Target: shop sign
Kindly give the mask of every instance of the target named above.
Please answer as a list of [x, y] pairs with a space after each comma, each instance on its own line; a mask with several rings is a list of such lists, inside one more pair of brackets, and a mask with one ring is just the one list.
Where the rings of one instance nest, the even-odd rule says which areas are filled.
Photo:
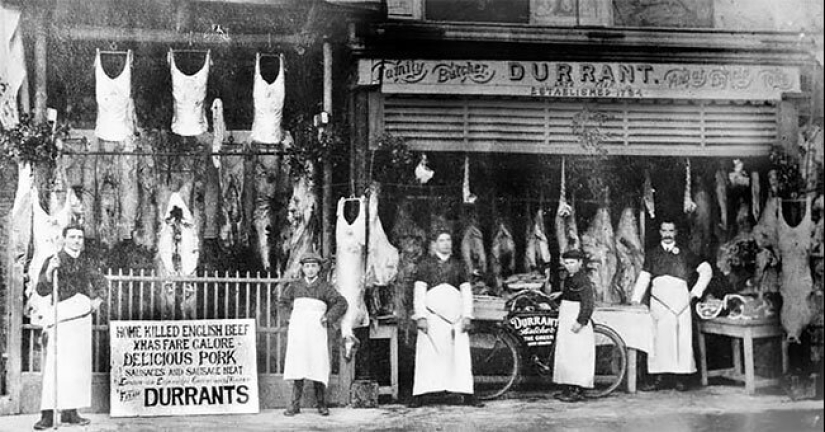
[[537, 346], [545, 346], [554, 344], [558, 326], [558, 319], [546, 313], [520, 313], [509, 318], [508, 323], [511, 328], [516, 331], [525, 344], [530, 347]]
[[429, 60], [392, 60], [362, 59], [359, 64], [359, 85], [380, 85], [383, 93], [436, 94], [462, 94], [528, 96], [543, 98], [608, 98], [639, 99], [652, 98], [687, 99], [780, 100], [784, 92], [800, 92], [799, 69], [794, 67], [747, 65], [719, 65], [525, 61]]
[[225, 320], [137, 321], [112, 321], [110, 327], [111, 372], [110, 403], [112, 417], [259, 413], [259, 401], [256, 358], [255, 319], [230, 319]]

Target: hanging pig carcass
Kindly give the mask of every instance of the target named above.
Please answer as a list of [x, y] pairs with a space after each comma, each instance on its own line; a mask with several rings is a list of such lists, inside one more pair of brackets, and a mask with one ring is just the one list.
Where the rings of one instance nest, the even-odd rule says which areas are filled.
[[813, 237], [815, 226], [812, 217], [812, 199], [809, 195], [805, 201], [805, 210], [801, 221], [796, 226], [790, 226], [784, 217], [781, 207], [778, 212], [778, 244], [781, 257], [781, 276], [780, 291], [783, 301], [780, 317], [782, 325], [786, 332], [789, 340], [799, 343], [799, 337], [814, 317], [814, 310], [811, 304], [811, 296], [813, 292], [813, 281], [810, 265], [810, 255], [813, 244]]
[[63, 229], [71, 224], [79, 224], [83, 217], [83, 204], [76, 194], [73, 189], [69, 189], [65, 195], [64, 205], [51, 215], [42, 208], [39, 201], [39, 192], [36, 187], [32, 187], [31, 195], [32, 215], [32, 225], [33, 255], [28, 269], [29, 281], [26, 291], [26, 304], [25, 309], [31, 320], [32, 324], [40, 324], [45, 317], [48, 299], [37, 294], [36, 289], [42, 267], [48, 258], [62, 249], [63, 245]]
[[[341, 322], [341, 331], [344, 342], [344, 355], [347, 360], [351, 359], [359, 342], [354, 333], [354, 329], [369, 325], [369, 317], [364, 298], [365, 288], [365, 278], [366, 214], [366, 197], [344, 199], [339, 199], [336, 214], [337, 218], [336, 227], [336, 258], [335, 281], [338, 290], [346, 299], [348, 303], [348, 308]], [[345, 213], [347, 203], [357, 206], [357, 214], [354, 219], [348, 220]]]
[[[194, 275], [197, 267], [200, 255], [200, 245], [197, 227], [193, 216], [181, 193], [173, 192], [169, 197], [159, 233], [158, 248], [159, 273], [161, 277], [190, 276]], [[180, 284], [166, 280], [162, 285], [162, 291], [160, 297], [160, 308], [161, 316], [165, 319], [175, 319], [179, 315], [185, 319], [194, 319], [195, 315], [197, 299], [195, 287], [191, 284], [186, 282]]]

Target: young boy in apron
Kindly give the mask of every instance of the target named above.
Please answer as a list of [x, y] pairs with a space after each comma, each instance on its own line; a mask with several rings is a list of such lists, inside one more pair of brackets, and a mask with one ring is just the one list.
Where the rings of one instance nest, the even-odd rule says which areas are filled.
[[582, 271], [584, 253], [578, 250], [569, 250], [562, 255], [563, 263], [568, 275], [564, 282], [559, 311], [559, 319], [555, 345], [555, 357], [553, 382], [565, 385], [563, 392], [554, 396], [558, 399], [567, 402], [576, 402], [584, 399], [583, 388], [593, 388], [595, 368], [595, 343], [592, 323], [590, 319], [594, 308], [594, 292], [592, 284], [585, 271]]
[[283, 415], [292, 416], [300, 412], [300, 406], [305, 378], [314, 382], [315, 394], [319, 413], [324, 416], [330, 415], [326, 402], [325, 392], [330, 373], [330, 361], [327, 328], [328, 324], [334, 324], [339, 321], [347, 310], [347, 300], [336, 291], [332, 285], [319, 277], [323, 259], [315, 253], [310, 252], [301, 259], [303, 278], [290, 284], [283, 293], [280, 300], [281, 306], [285, 309], [291, 309], [288, 331], [284, 373], [284, 380], [293, 380], [292, 400]]

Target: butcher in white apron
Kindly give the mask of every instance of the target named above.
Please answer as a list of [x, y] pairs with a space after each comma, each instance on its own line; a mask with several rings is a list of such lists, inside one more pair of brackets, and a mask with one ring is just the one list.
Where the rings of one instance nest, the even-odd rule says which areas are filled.
[[347, 310], [347, 303], [345, 298], [337, 292], [333, 286], [318, 276], [321, 268], [322, 258], [314, 253], [307, 253], [301, 260], [303, 278], [290, 284], [284, 291], [280, 300], [283, 309], [292, 309], [288, 329], [284, 373], [284, 379], [293, 381], [292, 400], [283, 415], [292, 416], [300, 412], [300, 403], [305, 379], [313, 381], [319, 413], [324, 416], [329, 415], [325, 392], [331, 370], [328, 343], [327, 325], [337, 323]]
[[[712, 276], [712, 269], [707, 262], [700, 262], [688, 249], [680, 249], [675, 242], [677, 231], [673, 222], [665, 220], [660, 225], [661, 244], [646, 252], [643, 268], [636, 282], [632, 299], [632, 304], [640, 304], [652, 280], [652, 287], [650, 291], [650, 311], [654, 321], [654, 348], [648, 359], [648, 373], [656, 376], [653, 383], [642, 387], [646, 390], [662, 389], [668, 383], [663, 374], [672, 374], [670, 380], [677, 390], [683, 391], [687, 388], [684, 377], [697, 371], [693, 354], [692, 333], [691, 299], [700, 299]], [[688, 281], [694, 271], [698, 273], [698, 278], [693, 287], [689, 290]]]
[[473, 314], [473, 299], [470, 281], [464, 264], [452, 256], [452, 236], [447, 230], [436, 233], [435, 255], [424, 258], [418, 267], [414, 285], [414, 318], [418, 328], [412, 402], [411, 407], [421, 406], [423, 393], [447, 392], [463, 394], [465, 404], [480, 406], [474, 395], [470, 348], [468, 331]]
[[58, 282], [58, 311], [57, 336], [54, 335], [54, 312], [51, 308], [43, 313], [45, 353], [41, 406], [42, 418], [34, 425], [34, 429], [41, 430], [53, 427], [53, 410], [60, 410], [62, 423], [86, 425], [91, 421], [78, 415], [77, 409], [91, 406], [92, 348], [92, 314], [100, 305], [107, 289], [107, 279], [81, 254], [84, 244], [84, 230], [78, 225], [69, 225], [63, 230], [64, 246], [61, 251], [49, 258], [40, 275], [37, 287], [38, 294], [51, 300], [55, 270]]
[[592, 283], [586, 272], [581, 271], [585, 254], [576, 249], [565, 252], [562, 256], [563, 264], [568, 273], [561, 296], [561, 300], [555, 346], [555, 358], [553, 372], [553, 382], [564, 385], [564, 391], [555, 398], [568, 402], [576, 402], [584, 399], [583, 388], [592, 388], [594, 383], [595, 365], [595, 342], [591, 318], [594, 307], [594, 291]]

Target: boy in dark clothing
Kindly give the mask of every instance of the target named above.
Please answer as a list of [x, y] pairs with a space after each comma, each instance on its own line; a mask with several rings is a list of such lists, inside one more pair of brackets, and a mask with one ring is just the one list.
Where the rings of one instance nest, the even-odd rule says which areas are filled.
[[290, 284], [283, 293], [280, 300], [280, 306], [291, 311], [288, 334], [284, 373], [284, 380], [293, 380], [293, 389], [291, 403], [283, 415], [292, 416], [300, 412], [300, 403], [303, 392], [304, 379], [313, 380], [319, 413], [324, 416], [329, 415], [325, 392], [330, 373], [330, 362], [328, 346], [327, 324], [338, 322], [347, 310], [347, 301], [333, 286], [318, 276], [323, 259], [315, 253], [309, 253], [301, 259], [303, 278]]
[[583, 388], [593, 388], [595, 368], [595, 342], [592, 324], [590, 320], [594, 307], [594, 290], [591, 282], [583, 268], [584, 253], [578, 250], [570, 250], [562, 255], [564, 266], [569, 274], [563, 284], [555, 349], [555, 357], [553, 382], [565, 385], [565, 389], [556, 398], [566, 402], [576, 402], [584, 399]]

